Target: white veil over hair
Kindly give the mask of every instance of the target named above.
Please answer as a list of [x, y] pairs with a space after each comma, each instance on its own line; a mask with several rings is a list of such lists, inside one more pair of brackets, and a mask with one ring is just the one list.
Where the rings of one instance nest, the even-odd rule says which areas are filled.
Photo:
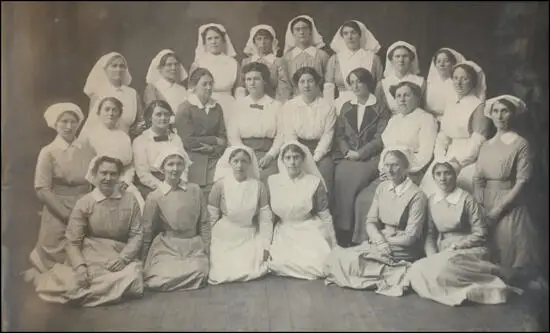
[[285, 54], [295, 48], [296, 44], [295, 39], [293, 35], [291, 26], [294, 21], [299, 18], [307, 19], [311, 23], [312, 29], [311, 34], [312, 44], [315, 48], [319, 49], [325, 46], [322, 35], [318, 31], [315, 24], [314, 19], [307, 15], [299, 15], [290, 20], [288, 24], [285, 36], [285, 40], [284, 53]]
[[203, 25], [199, 27], [198, 32], [198, 36], [197, 45], [195, 51], [195, 63], [199, 59], [203, 58], [208, 52], [202, 38], [202, 33], [207, 29], [211, 27], [215, 27], [222, 31], [225, 35], [225, 46], [224, 54], [230, 57], [234, 57], [237, 55], [230, 38], [224, 26], [220, 24], [214, 23], [209, 23]]
[[286, 167], [283, 161], [285, 148], [291, 145], [296, 146], [304, 153], [305, 157], [301, 168], [304, 173], [313, 175], [319, 177], [326, 191], [327, 187], [323, 177], [318, 168], [309, 149], [304, 145], [297, 141], [288, 141], [282, 145], [279, 156], [277, 162], [278, 168], [280, 173], [288, 177], [288, 172]]

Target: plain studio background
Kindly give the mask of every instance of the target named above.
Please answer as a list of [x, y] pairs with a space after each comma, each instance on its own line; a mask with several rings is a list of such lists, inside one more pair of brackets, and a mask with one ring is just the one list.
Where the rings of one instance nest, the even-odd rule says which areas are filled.
[[[25, 2], [2, 2], [2, 191], [3, 197], [2, 224], [2, 248], [10, 249], [10, 266], [13, 273], [27, 268], [27, 257], [35, 241], [39, 223], [37, 201], [32, 191], [35, 162], [40, 148], [51, 141], [56, 134], [44, 123], [43, 112], [52, 103], [63, 100], [75, 101], [87, 113], [88, 99], [81, 91], [89, 71], [100, 56], [111, 51], [118, 51], [126, 57], [133, 79], [132, 85], [141, 96], [145, 85], [145, 75], [151, 59], [162, 49], [171, 48], [179, 54], [186, 69], [191, 65], [197, 43], [197, 29], [202, 24], [215, 21], [225, 26], [237, 51], [239, 62], [251, 27], [261, 23], [274, 26], [282, 50], [288, 21], [299, 14], [312, 15], [326, 44], [330, 43], [339, 26], [346, 20], [355, 19], [364, 22], [382, 45], [379, 55], [384, 63], [386, 47], [399, 39], [417, 46], [422, 76], [426, 77], [432, 54], [440, 47], [453, 47], [484, 68], [488, 78], [488, 97], [503, 93], [512, 93], [509, 83], [514, 71], [522, 65], [529, 64], [539, 76], [538, 83], [543, 94], [542, 101], [532, 114], [538, 127], [532, 138], [538, 145], [535, 151], [538, 171], [532, 198], [533, 214], [547, 228], [548, 166], [548, 94], [548, 4], [543, 2], [275, 2], [251, 2]], [[6, 265], [3, 254], [2, 267]]]

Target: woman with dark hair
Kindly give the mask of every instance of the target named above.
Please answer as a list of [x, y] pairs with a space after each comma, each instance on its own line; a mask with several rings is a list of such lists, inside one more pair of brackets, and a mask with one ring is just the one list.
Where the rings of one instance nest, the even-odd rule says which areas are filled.
[[426, 82], [426, 98], [425, 109], [435, 117], [440, 120], [444, 113], [447, 104], [454, 100], [456, 97], [456, 93], [453, 86], [452, 74], [454, 66], [463, 62], [465, 59], [462, 54], [450, 48], [440, 48], [434, 55], [431, 62]]
[[[249, 38], [244, 49], [244, 53], [249, 56], [242, 60], [241, 67], [243, 68], [248, 64], [254, 62], [258, 62], [266, 65], [269, 69], [270, 77], [269, 81], [274, 93], [269, 95], [282, 103], [286, 102], [291, 96], [292, 92], [292, 88], [285, 61], [281, 58], [277, 57], [277, 53], [279, 49], [278, 43], [274, 29], [270, 26], [261, 24], [253, 27], [250, 31]], [[245, 71], [241, 70], [239, 78], [239, 86], [236, 91], [235, 96], [239, 98], [247, 95], [245, 78], [244, 77]]]
[[258, 163], [253, 150], [245, 146], [233, 146], [228, 148], [218, 162], [215, 177], [215, 183], [210, 194], [208, 202], [208, 210], [212, 227], [212, 238], [210, 256], [210, 270], [208, 280], [210, 284], [216, 284], [239, 281], [243, 282], [252, 280], [267, 274], [268, 270], [267, 261], [270, 257], [269, 252], [273, 231], [272, 215], [269, 203], [267, 188], [259, 179], [259, 172]]
[[81, 137], [86, 136], [98, 123], [97, 115], [99, 103], [104, 97], [116, 97], [122, 104], [123, 113], [117, 126], [132, 138], [136, 137], [143, 131], [142, 108], [141, 101], [135, 89], [129, 87], [132, 80], [125, 57], [117, 52], [111, 52], [101, 57], [96, 63], [89, 74], [84, 87], [84, 92], [90, 99], [90, 106], [87, 119], [80, 134]]
[[485, 107], [485, 116], [491, 119], [497, 129], [495, 136], [481, 146], [475, 167], [474, 184], [474, 194], [478, 202], [482, 204], [488, 219], [490, 231], [490, 245], [495, 260], [502, 268], [506, 278], [510, 283], [524, 287], [529, 283], [537, 280], [547, 286], [541, 277], [543, 263], [540, 254], [540, 242], [539, 235], [532, 221], [522, 194], [532, 174], [532, 158], [529, 145], [526, 139], [520, 136], [515, 130], [517, 116], [527, 111], [525, 103], [515, 96], [503, 95], [487, 101]]
[[281, 103], [269, 96], [267, 92], [270, 85], [270, 76], [268, 67], [262, 63], [257, 62], [253, 62], [244, 66], [242, 70], [248, 95], [237, 100], [237, 104], [239, 112], [235, 114], [233, 121], [233, 125], [229, 134], [229, 141], [232, 146], [239, 145], [244, 145], [253, 149], [259, 159], [260, 179], [265, 183], [270, 175], [277, 173], [276, 159], [279, 153], [279, 149], [283, 142], [283, 129], [281, 109], [282, 107]]
[[168, 49], [164, 49], [157, 54], [150, 64], [145, 80], [147, 84], [144, 94], [144, 101], [146, 106], [156, 100], [163, 100], [169, 103], [172, 110], [177, 110], [178, 106], [187, 98], [187, 89], [183, 86], [183, 82], [188, 76], [179, 58], [174, 51]]
[[402, 41], [397, 41], [391, 45], [387, 50], [386, 63], [385, 62], [384, 78], [378, 84], [375, 95], [380, 102], [384, 101], [392, 113], [399, 112], [397, 103], [391, 94], [390, 88], [402, 81], [410, 81], [421, 87], [422, 95], [424, 95], [425, 85], [424, 78], [418, 75], [420, 71], [419, 68], [419, 62], [416, 47], [409, 43]]
[[413, 290], [421, 296], [451, 306], [458, 306], [467, 300], [484, 304], [498, 304], [506, 302], [510, 293], [514, 290], [506, 285], [500, 277], [500, 268], [489, 261], [489, 252], [486, 246], [486, 242], [489, 231], [480, 206], [470, 194], [457, 187], [457, 166], [456, 161], [437, 161], [434, 165], [432, 176], [435, 180], [439, 188], [437, 192], [429, 198], [429, 217], [425, 247], [426, 257], [415, 262], [408, 271], [407, 276]]
[[143, 293], [143, 284], [142, 265], [139, 261], [139, 251], [142, 245], [143, 231], [140, 216], [140, 208], [134, 196], [127, 192], [120, 191], [118, 184], [123, 171], [123, 163], [118, 159], [107, 156], [97, 156], [90, 164], [87, 178], [96, 188], [78, 200], [70, 216], [66, 232], [67, 245], [66, 250], [68, 259], [66, 263], [54, 265], [51, 270], [38, 276], [35, 280], [37, 294], [44, 301], [63, 304], [68, 303], [85, 307], [89, 307], [118, 302], [124, 297], [140, 297]]
[[[448, 103], [444, 114], [441, 120], [441, 127], [436, 139], [434, 150], [434, 160], [456, 158], [460, 165], [460, 171], [458, 175], [458, 186], [471, 194], [473, 190], [473, 180], [475, 165], [481, 145], [486, 141], [490, 130], [490, 121], [484, 114], [484, 106], [486, 86], [484, 71], [473, 61], [466, 61], [455, 66], [453, 70], [453, 83], [456, 94], [452, 103]], [[431, 166], [422, 180], [421, 187], [428, 197], [438, 189], [431, 175]]]
[[236, 53], [226, 30], [223, 25], [212, 23], [200, 26], [198, 32], [198, 41], [195, 53], [195, 59], [189, 70], [191, 74], [198, 68], [205, 68], [210, 72], [214, 82], [212, 87], [211, 98], [219, 103], [223, 113], [225, 124], [229, 127], [233, 112], [235, 99], [233, 96], [239, 72], [238, 63], [235, 59]]
[[[283, 58], [288, 68], [288, 77], [293, 78], [297, 70], [303, 67], [312, 67], [319, 75], [323, 76], [326, 71], [329, 55], [321, 48], [325, 46], [323, 38], [318, 32], [313, 19], [309, 16], [305, 15], [300, 15], [291, 20], [288, 24], [285, 39], [284, 55]], [[299, 95], [299, 89], [296, 82], [293, 81], [293, 96]]]
[[[154, 170], [153, 165], [160, 152], [168, 146], [174, 146], [184, 150], [183, 143], [178, 135], [174, 133], [170, 121], [174, 116], [171, 106], [165, 100], [155, 100], [150, 103], [145, 110], [144, 117], [147, 129], [138, 137], [133, 141], [132, 145], [134, 157], [134, 163], [137, 177], [134, 182], [145, 199], [149, 193], [157, 188], [164, 181], [164, 176], [160, 170]], [[187, 161], [184, 172], [182, 174], [182, 183], [185, 184], [188, 180], [188, 171], [192, 161]]]
[[333, 106], [321, 96], [320, 88], [322, 84], [322, 78], [318, 72], [312, 67], [302, 67], [293, 75], [293, 81], [300, 91], [300, 95], [287, 102], [283, 107], [283, 121], [285, 133], [285, 141], [294, 140], [298, 141], [309, 148], [326, 184], [330, 199], [332, 191], [334, 172], [334, 167], [331, 154], [336, 116]]
[[311, 280], [324, 277], [323, 265], [332, 248], [337, 245], [331, 215], [329, 211], [327, 192], [325, 184], [307, 147], [296, 141], [289, 141], [282, 146], [278, 161], [279, 173], [269, 177], [268, 182], [271, 207], [278, 220], [275, 226], [272, 244], [269, 251], [271, 258], [269, 265], [270, 272], [279, 275]]
[[[380, 59], [376, 54], [380, 49], [380, 45], [374, 36], [366, 27], [362, 22], [356, 20], [347, 21], [339, 28], [332, 41], [330, 47], [336, 54], [332, 55], [328, 63], [325, 75], [324, 93], [322, 94], [329, 100], [334, 100], [336, 89], [338, 93], [338, 97], [335, 102], [336, 112], [340, 112], [342, 105], [346, 102], [354, 98], [354, 94], [347, 81], [350, 72], [357, 68], [364, 68], [370, 72], [375, 86], [382, 77], [383, 68]], [[374, 93], [375, 88], [373, 87], [370, 92]]]
[[373, 93], [374, 85], [372, 76], [367, 69], [360, 67], [351, 71], [347, 77], [348, 85], [356, 96], [349, 101], [345, 102], [336, 122], [334, 151], [332, 155], [335, 161], [334, 194], [333, 208], [335, 227], [340, 245], [345, 246], [350, 242], [354, 227], [354, 205], [357, 194], [377, 177], [378, 173], [379, 155], [383, 147], [381, 135], [385, 128], [390, 115], [385, 104], [379, 104]]
[[203, 191], [203, 195], [207, 196], [213, 183], [215, 165], [227, 146], [226, 128], [222, 108], [219, 104], [211, 98], [215, 82], [210, 71], [204, 68], [198, 68], [191, 73], [189, 80], [189, 85], [191, 93], [186, 101], [180, 105], [175, 117], [175, 126], [187, 152], [188, 152], [193, 163], [190, 168], [188, 178], [190, 182], [198, 184]]
[[337, 248], [330, 254], [325, 267], [327, 273], [326, 284], [333, 283], [341, 287], [357, 289], [377, 289], [377, 293], [393, 296], [401, 296], [408, 285], [406, 278], [406, 272], [411, 263], [423, 256], [423, 231], [427, 216], [427, 199], [423, 192], [409, 179], [407, 173], [409, 166], [408, 151], [390, 150], [382, 157], [388, 178], [377, 187], [371, 207], [365, 221], [369, 240], [364, 242], [357, 246], [348, 248]]
[[189, 162], [189, 158], [185, 152], [178, 147], [168, 145], [157, 157], [153, 166], [164, 174], [164, 181], [147, 198], [143, 215], [144, 238], [141, 256], [144, 263], [144, 277], [146, 288], [159, 291], [190, 290], [201, 288], [206, 285], [209, 266], [208, 256], [211, 234], [206, 207], [206, 198], [203, 197], [199, 186], [193, 183], [188, 184], [181, 181], [182, 175]]

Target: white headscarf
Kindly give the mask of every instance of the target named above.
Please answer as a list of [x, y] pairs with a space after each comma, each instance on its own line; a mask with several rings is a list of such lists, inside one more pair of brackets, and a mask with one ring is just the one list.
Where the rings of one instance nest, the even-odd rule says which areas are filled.
[[420, 73], [419, 66], [419, 62], [416, 47], [411, 44], [404, 41], [397, 41], [391, 45], [387, 50], [386, 57], [386, 61], [384, 73], [384, 77], [386, 78], [395, 76], [395, 71], [391, 60], [389, 57], [390, 53], [395, 49], [399, 47], [404, 47], [411, 51], [414, 55], [414, 59], [411, 60], [410, 69], [410, 73], [416, 75]]
[[121, 57], [126, 64], [126, 69], [122, 81], [122, 85], [129, 86], [132, 80], [129, 70], [128, 62], [126, 60], [124, 56], [117, 52], [111, 52], [104, 55], [96, 62], [89, 74], [83, 89], [84, 93], [88, 96], [95, 94], [106, 86], [112, 85], [109, 80], [105, 71], [108, 63], [115, 57]]
[[407, 173], [408, 172], [415, 158], [413, 153], [409, 147], [403, 146], [390, 146], [385, 148], [380, 160], [381, 162], [381, 166], [385, 165], [384, 164], [384, 161], [387, 155], [390, 151], [399, 151], [405, 155], [409, 166], [407, 169]]
[[[159, 67], [161, 59], [167, 54], [171, 54], [175, 55], [175, 51], [168, 49], [164, 49], [157, 54], [153, 59], [150, 64], [146, 77], [146, 83], [154, 85], [160, 80], [164, 78], [163, 77], [160, 72], [158, 67]], [[183, 82], [188, 76], [187, 72], [181, 63], [179, 65], [180, 72], [180, 76], [178, 79], [178, 83]]]
[[[97, 174], [97, 170], [94, 171], [93, 169], [98, 159], [106, 157], [110, 157], [114, 159], [119, 159], [117, 158], [112, 156], [104, 155], [96, 155], [91, 161], [89, 165], [87, 173], [85, 177], [86, 180], [91, 184], [95, 186], [97, 186], [96, 178]], [[122, 170], [119, 175], [121, 177], [123, 173]]]
[[185, 169], [187, 169], [191, 166], [193, 162], [185, 151], [179, 147], [171, 145], [169, 145], [159, 153], [152, 166], [155, 169], [163, 173], [164, 173], [162, 168], [163, 164], [168, 157], [174, 155], [179, 156], [184, 159]]
[[277, 163], [278, 167], [280, 173], [288, 177], [288, 173], [286, 167], [283, 162], [283, 153], [286, 147], [290, 145], [295, 145], [299, 147], [305, 155], [305, 159], [304, 160], [301, 168], [304, 173], [313, 175], [319, 177], [325, 189], [327, 189], [324, 179], [317, 166], [309, 149], [304, 145], [297, 141], [290, 141], [283, 144], [281, 148]]
[[494, 103], [502, 99], [504, 99], [508, 101], [513, 104], [516, 108], [515, 113], [517, 114], [521, 114], [527, 111], [528, 111], [525, 102], [517, 97], [510, 95], [500, 95], [500, 96], [489, 99], [485, 102], [485, 107], [484, 112], [485, 116], [491, 118], [490, 114]]
[[[435, 54], [432, 58], [427, 78], [427, 82], [430, 83], [436, 83], [443, 82], [436, 67], [435, 68], [434, 60]], [[436, 52], [436, 54], [440, 52], [441, 50], [445, 50], [448, 51], [453, 54], [456, 59], [456, 64], [460, 64], [466, 60], [464, 56], [460, 53], [453, 49], [445, 47], [443, 47]]]
[[[460, 173], [461, 169], [460, 164], [456, 158], [452, 156], [440, 156], [442, 157], [435, 158], [433, 164], [435, 168], [436, 163], [437, 164], [441, 164], [448, 163], [452, 167], [455, 172], [457, 177]], [[433, 177], [433, 168], [429, 168], [429, 172], [432, 172], [432, 179]]]
[[197, 46], [195, 50], [195, 61], [202, 58], [209, 53], [206, 49], [204, 42], [203, 44], [202, 34], [207, 28], [212, 27], [216, 27], [222, 31], [225, 35], [225, 40], [226, 48], [223, 53], [231, 57], [236, 57], [236, 52], [234, 48], [230, 38], [226, 30], [223, 25], [215, 23], [209, 23], [199, 27], [198, 33], [198, 37]]
[[272, 45], [272, 52], [275, 56], [279, 49], [278, 45], [279, 43], [274, 30], [271, 26], [263, 24], [257, 25], [251, 28], [248, 41], [247, 42], [244, 49], [244, 53], [250, 56], [254, 55], [258, 55], [257, 49], [254, 43], [254, 38], [257, 32], [262, 29], [267, 31], [271, 34], [273, 38]]
[[312, 28], [311, 34], [312, 42], [312, 46], [313, 46], [319, 49], [325, 46], [323, 38], [319, 33], [316, 27], [314, 20], [310, 16], [304, 15], [300, 15], [289, 21], [286, 32], [285, 36], [285, 40], [284, 55], [291, 50], [296, 46], [295, 39], [292, 33], [291, 25], [295, 20], [299, 18], [303, 18], [311, 22]]
[[[360, 47], [362, 49], [376, 53], [380, 50], [381, 47], [379, 43], [372, 33], [371, 33], [363, 23], [357, 20], [351, 20], [358, 24], [361, 30]], [[340, 26], [333, 38], [330, 46], [333, 51], [337, 53], [343, 50], [348, 49], [346, 43], [341, 35], [341, 31], [344, 26]]]
[[476, 63], [472, 61], [465, 61], [460, 64], [455, 65], [454, 68], [461, 65], [467, 65], [473, 68], [477, 75], [477, 83], [472, 92], [473, 92], [475, 96], [476, 96], [483, 101], [485, 101], [486, 97], [486, 91], [487, 87], [486, 82], [486, 77], [484, 72], [482, 68]]
[[234, 173], [231, 165], [229, 160], [231, 155], [235, 150], [240, 149], [244, 150], [250, 155], [251, 159], [251, 164], [247, 171], [247, 178], [259, 179], [260, 175], [259, 167], [257, 158], [255, 152], [250, 148], [246, 146], [237, 145], [235, 146], [231, 146], [227, 148], [221, 158], [218, 160], [213, 180], [215, 182], [228, 176], [233, 177]]
[[60, 116], [67, 111], [71, 111], [77, 114], [78, 120], [78, 128], [82, 124], [85, 117], [80, 108], [80, 107], [73, 103], [66, 102], [64, 103], [57, 103], [52, 105], [47, 108], [44, 114], [44, 117], [48, 126], [53, 129], [56, 129], [56, 124]]

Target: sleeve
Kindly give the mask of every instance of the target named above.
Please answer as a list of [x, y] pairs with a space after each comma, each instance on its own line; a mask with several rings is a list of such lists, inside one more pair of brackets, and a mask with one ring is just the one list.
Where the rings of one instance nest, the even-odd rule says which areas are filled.
[[435, 140], [434, 151], [434, 158], [440, 159], [445, 157], [448, 148], [451, 142], [451, 138], [449, 136], [448, 137], [444, 131], [440, 131], [437, 135]]
[[331, 106], [329, 111], [326, 116], [324, 122], [324, 128], [323, 133], [315, 150], [313, 158], [316, 162], [320, 161], [330, 150], [332, 145], [332, 141], [334, 136], [334, 129], [336, 121], [336, 116], [334, 108]]
[[345, 112], [341, 112], [339, 116], [337, 117], [335, 129], [335, 138], [337, 145], [335, 146], [339, 149], [342, 156], [345, 156], [350, 149], [351, 149], [348, 140], [346, 133], [345, 120]]
[[358, 152], [361, 160], [365, 161], [369, 159], [373, 156], [380, 153], [383, 148], [382, 134], [386, 127], [389, 120], [389, 113], [383, 106], [381, 103], [380, 116], [377, 121], [376, 128], [376, 132], [371, 140], [366, 144], [360, 148]]
[[382, 79], [383, 75], [383, 70], [384, 70], [379, 56], [375, 54], [373, 57], [372, 70], [371, 72], [374, 80], [375, 85], [376, 84]]
[[158, 99], [156, 91], [156, 89], [153, 85], [149, 84], [147, 84], [146, 89], [145, 87], [143, 98], [145, 108], [146, 107], [152, 102]]
[[526, 182], [531, 179], [533, 171], [532, 157], [529, 145], [526, 140], [523, 145], [519, 149], [516, 160], [516, 173], [515, 177], [517, 182]]
[[208, 253], [210, 252], [211, 232], [211, 228], [207, 206], [207, 201], [204, 197], [199, 187], [197, 185], [196, 190], [198, 194], [200, 203], [200, 212], [199, 221], [200, 227], [199, 225], [200, 235], [202, 240], [205, 247], [205, 251]]
[[238, 66], [237, 71], [237, 79], [235, 83], [235, 98], [238, 99], [243, 97], [246, 96], [246, 91], [244, 74], [242, 72], [242, 67], [243, 67], [249, 62], [247, 57], [243, 59], [240, 66]]
[[487, 225], [480, 208], [479, 204], [474, 201], [473, 197], [469, 195], [465, 198], [463, 215], [462, 217], [467, 219], [471, 227], [470, 234], [464, 239], [460, 243], [456, 244], [457, 248], [462, 249], [467, 249], [484, 245], [486, 238], [488, 234], [488, 229]]
[[412, 199], [409, 205], [407, 225], [404, 231], [398, 231], [395, 236], [389, 237], [388, 241], [391, 245], [404, 246], [411, 246], [422, 238], [422, 233], [427, 217], [427, 201], [426, 197], [422, 192], [418, 192]]
[[276, 59], [277, 65], [276, 64], [277, 75], [276, 100], [283, 102], [291, 98], [292, 91], [292, 87], [286, 66], [286, 62], [281, 58]]
[[143, 106], [138, 93], [134, 90], [136, 94], [136, 114], [134, 122], [132, 126], [134, 126], [134, 127], [141, 122], [143, 122], [143, 116], [144, 111]]
[[431, 161], [433, 154], [435, 142], [437, 135], [438, 126], [436, 121], [434, 117], [430, 115], [426, 114], [426, 117], [423, 117], [418, 137], [419, 143], [419, 147], [418, 152], [414, 154], [415, 156], [415, 165], [411, 165], [410, 172], [413, 173], [417, 172], [421, 170]]
[[208, 199], [207, 209], [209, 216], [209, 222], [211, 226], [214, 226], [216, 222], [220, 219], [222, 215], [221, 204], [223, 192], [223, 182], [218, 181], [213, 185], [209, 194]]
[[88, 225], [88, 218], [92, 207], [88, 196], [85, 196], [80, 199], [77, 202], [71, 213], [65, 234], [67, 242], [66, 250], [69, 261], [74, 270], [81, 265], [85, 265], [86, 263], [81, 251], [83, 241], [86, 236], [86, 232]]
[[271, 147], [267, 153], [268, 154], [275, 158], [278, 156], [280, 149], [282, 146], [284, 142], [284, 115], [282, 111], [282, 105], [279, 104], [278, 109], [276, 112], [276, 116], [277, 128], [275, 137], [273, 143]]
[[259, 211], [258, 215], [259, 225], [259, 233], [262, 240], [263, 248], [268, 249], [272, 241], [273, 233], [273, 215], [269, 205], [269, 197], [266, 185], [259, 181]]
[[160, 211], [157, 202], [158, 197], [156, 192], [151, 192], [147, 197], [145, 201], [144, 210], [143, 214], [141, 218], [142, 222], [143, 236], [142, 259], [145, 260], [152, 242], [158, 221]]
[[335, 76], [337, 56], [335, 54], [330, 57], [328, 61], [327, 66], [325, 73], [325, 83], [323, 89], [323, 95], [325, 99], [330, 103], [334, 102], [335, 96]]
[[323, 225], [325, 229], [326, 233], [330, 240], [332, 245], [336, 245], [337, 243], [334, 229], [333, 220], [329, 209], [328, 196], [323, 184], [320, 180], [317, 188], [313, 196], [313, 209], [319, 218], [323, 221]]
[[214, 144], [214, 156], [219, 157], [223, 154], [227, 146], [227, 130], [223, 115], [223, 112], [221, 108], [219, 108], [219, 119], [220, 117], [217, 135], [217, 138], [221, 139], [224, 141], [222, 145], [218, 145], [215, 141]]
[[481, 103], [476, 109], [473, 113], [471, 117], [471, 123], [472, 133], [469, 140], [469, 149], [464, 155], [457, 158], [459, 163], [463, 167], [468, 165], [474, 163], [477, 159], [481, 145], [486, 141], [490, 127], [489, 119], [484, 115], [484, 103]]
[[380, 230], [381, 226], [379, 219], [379, 205], [380, 195], [382, 191], [381, 183], [376, 189], [371, 205], [366, 217], [366, 230], [368, 237], [372, 243], [379, 244], [377, 243], [387, 242], [384, 236]]
[[328, 63], [330, 57], [327, 52], [321, 49], [319, 49], [318, 53], [320, 57], [321, 63], [321, 73], [318, 74], [322, 75], [326, 72]]
[[132, 194], [131, 196], [132, 210], [128, 239], [127, 243], [120, 253], [120, 257], [127, 263], [128, 263], [137, 258], [143, 243], [143, 228], [140, 209], [137, 201]]
[[52, 191], [52, 178], [54, 174], [53, 156], [44, 148], [40, 152], [38, 158], [35, 173], [34, 187], [38, 198], [50, 211], [53, 214], [66, 223], [70, 213], [70, 210], [63, 205]]
[[[232, 119], [233, 126], [229, 127], [227, 130], [227, 135], [229, 143], [232, 146], [243, 145], [241, 137], [240, 128], [240, 118], [239, 120], [241, 114], [237, 112], [237, 113], [234, 114], [235, 119]], [[236, 101], [237, 105], [238, 105], [242, 104], [238, 101], [237, 102]]]
[[425, 244], [425, 252], [426, 256], [429, 256], [435, 254], [439, 252], [437, 244], [438, 232], [438, 231], [432, 218], [430, 214], [427, 223], [428, 223], [427, 234]]
[[127, 184], [129, 185], [133, 183], [133, 181], [135, 174], [135, 170], [134, 166], [133, 161], [132, 162], [125, 166], [124, 166], [122, 175], [121, 180]]
[[[188, 177], [190, 166], [191, 165], [186, 164], [183, 172], [180, 178], [184, 183], [187, 183], [188, 181]], [[185, 151], [185, 148], [181, 139], [178, 135], [175, 135], [175, 136], [174, 140], [176, 145], [184, 151]]]
[[134, 161], [135, 171], [141, 183], [152, 189], [156, 189], [160, 185], [161, 181], [154, 176], [151, 172], [151, 168], [148, 163], [147, 154], [147, 144], [146, 140], [143, 136], [139, 136], [133, 141], [132, 145], [134, 157]]
[[382, 81], [379, 81], [375, 89], [374, 93], [377, 100], [377, 104], [379, 104], [388, 111], [390, 116], [392, 115], [392, 111], [389, 108], [388, 104], [384, 90], [383, 83]]
[[295, 110], [293, 108], [292, 103], [289, 101], [283, 105], [282, 112], [283, 132], [284, 140], [285, 142], [290, 141], [297, 140], [298, 136], [296, 131], [296, 127], [294, 123], [294, 114]]
[[183, 102], [179, 107], [176, 113], [175, 118], [175, 126], [177, 130], [177, 133], [180, 137], [183, 143], [184, 147], [187, 151], [191, 151], [196, 148], [200, 147], [200, 137], [194, 136], [194, 126], [193, 121], [191, 115], [191, 111], [192, 106], [187, 102]]
[[421, 95], [419, 101], [419, 106], [424, 109], [425, 109], [426, 94], [427, 86], [427, 81], [424, 77], [424, 79], [421, 86]]
[[[486, 180], [485, 181], [485, 176], [483, 175], [482, 166], [480, 163], [475, 163], [475, 169], [473, 179], [473, 194], [475, 199], [479, 204], [483, 204], [484, 202], [484, 192]], [[480, 157], [483, 153], [483, 144], [480, 150]]]

